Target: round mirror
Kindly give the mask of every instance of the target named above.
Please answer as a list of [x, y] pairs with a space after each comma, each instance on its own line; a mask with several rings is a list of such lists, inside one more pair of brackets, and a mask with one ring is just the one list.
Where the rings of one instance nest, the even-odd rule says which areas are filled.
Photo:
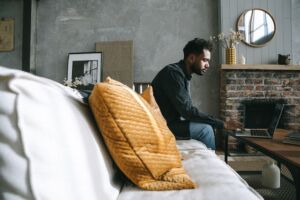
[[248, 45], [255, 47], [259, 47], [263, 46], [273, 38], [275, 34], [276, 27], [275, 22], [272, 16], [266, 11], [262, 9], [250, 9], [242, 13], [238, 19], [237, 24], [237, 29], [243, 37], [243, 42], [247, 44]]

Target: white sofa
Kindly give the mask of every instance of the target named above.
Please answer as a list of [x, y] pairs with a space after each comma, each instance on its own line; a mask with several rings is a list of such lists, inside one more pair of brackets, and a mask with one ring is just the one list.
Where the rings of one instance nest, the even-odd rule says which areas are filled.
[[263, 199], [260, 195], [253, 189], [232, 169], [213, 152], [207, 149], [202, 143], [192, 140], [176, 142], [182, 154], [183, 164], [188, 174], [198, 185], [197, 189], [187, 190], [165, 191], [143, 191], [128, 181], [124, 180], [115, 166], [102, 140], [88, 105], [83, 102], [82, 97], [79, 93], [58, 83], [45, 78], [38, 77], [21, 71], [0, 67], [0, 199], [11, 200], [33, 199], [38, 200], [98, 200], [103, 199], [107, 200], [158, 199], [171, 200], [184, 199], [201, 199], [205, 200], [216, 199], [228, 200], [241, 199]]

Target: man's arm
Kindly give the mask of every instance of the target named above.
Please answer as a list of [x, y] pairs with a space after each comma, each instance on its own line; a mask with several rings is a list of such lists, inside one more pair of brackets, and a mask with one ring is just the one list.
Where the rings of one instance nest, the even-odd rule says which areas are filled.
[[220, 120], [213, 117], [205, 113], [199, 111], [196, 107], [192, 105], [192, 101], [188, 91], [185, 86], [184, 75], [179, 72], [175, 71], [171, 70], [173, 71], [169, 71], [169, 75], [165, 80], [164, 88], [163, 88], [171, 102], [175, 107], [177, 111], [183, 117], [187, 120], [196, 122], [200, 122], [209, 124], [216, 128], [222, 128], [224, 127], [224, 123]]

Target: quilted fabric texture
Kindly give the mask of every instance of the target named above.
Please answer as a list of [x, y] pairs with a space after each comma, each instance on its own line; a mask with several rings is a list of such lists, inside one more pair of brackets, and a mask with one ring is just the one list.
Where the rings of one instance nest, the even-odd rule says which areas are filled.
[[147, 101], [147, 102], [150, 106], [152, 110], [154, 113], [156, 120], [161, 120], [165, 122], [163, 123], [166, 123], [165, 119], [162, 114], [158, 105], [153, 94], [153, 90], [152, 86], [150, 86], [146, 88], [141, 95], [143, 99]]
[[90, 105], [97, 123], [100, 129], [106, 144], [114, 160], [118, 166], [128, 178], [142, 189], [153, 190], [188, 189], [195, 188], [195, 185], [186, 173], [182, 166], [180, 154], [176, 147], [175, 139], [173, 135], [169, 130], [165, 123], [160, 120], [156, 120], [148, 103], [141, 98], [133, 91], [128, 87], [121, 83], [108, 78], [105, 82], [96, 84], [89, 99]]

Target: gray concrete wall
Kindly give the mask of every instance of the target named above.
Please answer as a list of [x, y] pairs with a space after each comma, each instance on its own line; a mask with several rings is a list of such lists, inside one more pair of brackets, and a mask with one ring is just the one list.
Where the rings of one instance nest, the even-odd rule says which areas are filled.
[[[61, 82], [67, 75], [67, 63], [68, 53], [73, 52], [89, 52], [95, 50], [95, 42], [102, 41], [125, 40], [134, 40], [134, 80], [143, 82], [151, 81], [157, 72], [167, 64], [179, 61], [182, 57], [182, 49], [187, 42], [196, 37], [200, 37], [209, 38], [209, 36], [217, 33], [218, 29], [218, 18], [217, 1], [205, 0], [146, 0], [142, 1], [136, 0], [126, 0], [122, 1], [116, 0], [44, 0], [38, 2], [37, 17], [37, 45], [36, 49], [37, 69], [37, 74]], [[219, 88], [218, 55], [218, 51], [214, 52], [212, 66], [208, 73], [203, 77], [194, 77], [192, 83], [192, 91], [195, 104], [202, 110], [214, 115], [218, 115]]]
[[300, 27], [300, 0], [292, 0], [292, 26], [293, 46], [292, 45], [293, 51], [293, 58], [292, 63], [300, 65]]
[[23, 27], [22, 23], [23, 17], [23, 1], [19, 0], [1, 0], [0, 3], [0, 18], [5, 17], [3, 18], [9, 17], [13, 18], [15, 21], [14, 32], [15, 30], [14, 39], [14, 50], [12, 51], [4, 52], [0, 52], [0, 66], [5, 66], [11, 68], [21, 69], [22, 67], [22, 36], [23, 30], [22, 32]]
[[[67, 74], [67, 58], [69, 52], [86, 52], [95, 50], [95, 41], [134, 40], [134, 81], [150, 81], [161, 68], [167, 64], [178, 61], [182, 56], [182, 49], [187, 41], [196, 37], [202, 37], [206, 38], [219, 32], [218, 17], [218, 7], [219, 1], [201, 0], [167, 0], [163, 1], [157, 0], [147, 0], [143, 1], [133, 0], [120, 1], [116, 0], [44, 0], [37, 3], [36, 41], [34, 60], [36, 64], [37, 74], [61, 82]], [[219, 66], [218, 51], [214, 51], [213, 55], [212, 68], [202, 77], [194, 76], [192, 83], [193, 102], [202, 110], [217, 116], [219, 103]], [[22, 57], [22, 28], [23, 0], [0, 0], [0, 17], [12, 17], [16, 18], [15, 31], [15, 50], [11, 52], [0, 52], [0, 65], [21, 69]], [[292, 36], [292, 45], [293, 63], [300, 63], [300, 39], [299, 34], [300, 30], [300, 4], [299, 0], [291, 0]]]

